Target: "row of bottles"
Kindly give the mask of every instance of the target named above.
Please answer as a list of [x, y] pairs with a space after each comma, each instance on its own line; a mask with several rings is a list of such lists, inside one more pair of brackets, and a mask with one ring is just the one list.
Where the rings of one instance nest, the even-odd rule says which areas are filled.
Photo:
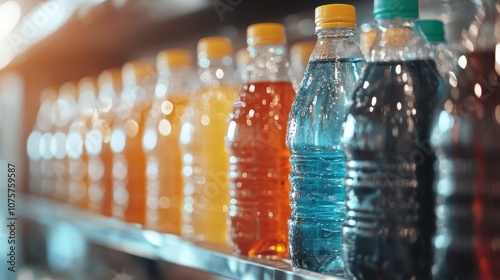
[[374, 28], [362, 33], [363, 52], [357, 40], [355, 7], [339, 4], [319, 6], [315, 12], [317, 43], [296, 45], [291, 51], [292, 65], [288, 65], [285, 30], [281, 24], [252, 24], [247, 30], [247, 52], [237, 53], [238, 71], [233, 65], [231, 41], [222, 37], [202, 38], [198, 44], [198, 76], [192, 68], [190, 54], [183, 50], [168, 50], [158, 54], [156, 66], [147, 60], [128, 63], [121, 69], [105, 71], [100, 75], [44, 91], [37, 124], [28, 141], [28, 153], [38, 155], [31, 163], [32, 180], [40, 194], [158, 231], [178, 234], [192, 241], [224, 246], [229, 243], [235, 253], [250, 256], [268, 255], [291, 258], [294, 266], [328, 274], [342, 274], [353, 279], [499, 279], [500, 245], [498, 178], [494, 171], [500, 170], [500, 120], [498, 35], [496, 22], [500, 9], [498, 0], [478, 1], [479, 11], [464, 42], [465, 54], [455, 58], [456, 51], [445, 47], [442, 21], [419, 21], [418, 1], [374, 0]]
[[[189, 240], [219, 245], [227, 244], [228, 235], [227, 220], [229, 214], [234, 226], [229, 237], [236, 252], [251, 255], [268, 253], [287, 256], [286, 220], [289, 216], [288, 151], [285, 146], [286, 123], [295, 92], [292, 85], [286, 57], [284, 27], [278, 24], [257, 24], [249, 28], [249, 53], [241, 52], [238, 56], [241, 64], [250, 65], [258, 75], [247, 78], [241, 69], [235, 76], [230, 39], [220, 37], [209, 37], [200, 40], [198, 46], [198, 75], [193, 71], [191, 54], [184, 50], [167, 50], [157, 55], [157, 67], [149, 61], [135, 61], [125, 64], [122, 69], [106, 70], [97, 77], [86, 77], [76, 83], [68, 82], [58, 88], [47, 89], [43, 94], [36, 125], [28, 140], [27, 146], [31, 161], [31, 188], [32, 192], [128, 222], [140, 224], [148, 229], [182, 235]], [[269, 181], [267, 185], [256, 187], [252, 167], [252, 162], [263, 162], [252, 151], [267, 143], [246, 141], [253, 139], [263, 139], [259, 131], [267, 129], [280, 131], [275, 140], [277, 150], [263, 149], [259, 155], [274, 158], [272, 153], [281, 154], [281, 159], [268, 167], [262, 178]], [[232, 119], [231, 145], [233, 169], [246, 170], [228, 178], [230, 160], [225, 141], [230, 114]], [[249, 94], [247, 99], [235, 102], [242, 76]], [[248, 213], [261, 213], [265, 220], [253, 222]], [[275, 181], [281, 182], [282, 188], [277, 198], [273, 189]], [[267, 195], [267, 203], [255, 203], [255, 196]], [[271, 81], [266, 78], [275, 68], [280, 70]], [[276, 222], [282, 223], [277, 230], [273, 227]], [[268, 59], [273, 59], [277, 63], [270, 65]]]

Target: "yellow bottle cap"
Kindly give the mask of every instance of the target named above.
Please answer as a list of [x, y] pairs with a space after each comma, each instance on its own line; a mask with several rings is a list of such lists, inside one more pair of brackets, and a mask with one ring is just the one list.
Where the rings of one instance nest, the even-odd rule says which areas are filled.
[[310, 56], [315, 46], [315, 42], [299, 42], [292, 45], [290, 53], [291, 59], [293, 61], [297, 61], [301, 63], [302, 65], [306, 65], [308, 62]]
[[347, 27], [356, 28], [356, 14], [355, 7], [351, 5], [345, 4], [330, 4], [320, 6], [315, 9], [315, 18], [316, 30], [324, 28], [341, 27]]
[[245, 49], [240, 49], [236, 54], [236, 61], [238, 69], [243, 68], [250, 64], [250, 57], [248, 52], [247, 49], [243, 48]]
[[128, 84], [132, 83], [136, 84], [138, 83], [140, 84], [145, 82], [156, 77], [156, 72], [154, 63], [148, 60], [135, 60], [137, 61], [132, 61], [125, 64], [122, 69], [122, 77], [124, 84]]
[[112, 68], [114, 69], [103, 70], [105, 71], [101, 72], [98, 78], [98, 85], [99, 89], [102, 89], [103, 87], [110, 86], [115, 90], [115, 93], [119, 93], [122, 89], [122, 70], [119, 68]]
[[220, 37], [207, 37], [203, 38], [198, 41], [197, 50], [199, 55], [203, 53], [209, 58], [221, 57], [228, 56], [232, 56], [232, 45], [231, 40], [225, 37]]
[[274, 23], [260, 23], [251, 25], [247, 29], [247, 42], [249, 46], [270, 45], [268, 44], [282, 45], [286, 44], [286, 34], [284, 26], [282, 24]]
[[157, 61], [158, 65], [166, 65], [168, 68], [173, 69], [188, 66], [192, 63], [192, 56], [190, 52], [184, 49], [169, 49], [160, 52], [157, 56]]

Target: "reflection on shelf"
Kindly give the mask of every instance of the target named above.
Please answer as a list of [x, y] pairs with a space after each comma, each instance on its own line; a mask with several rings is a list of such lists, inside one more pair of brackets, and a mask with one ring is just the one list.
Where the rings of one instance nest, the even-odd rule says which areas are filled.
[[71, 224], [87, 239], [92, 243], [125, 253], [155, 260], [163, 261], [208, 272], [217, 275], [233, 279], [267, 279], [320, 280], [341, 280], [341, 278], [333, 277], [291, 267], [290, 260], [282, 259], [250, 258], [232, 255], [230, 248], [216, 248], [203, 244], [194, 244], [174, 235], [160, 233], [148, 230], [144, 230], [138, 225], [124, 223], [114, 219], [87, 212], [49, 200], [28, 196], [24, 196], [19, 199], [19, 215], [24, 218], [49, 227], [60, 226], [65, 223]]

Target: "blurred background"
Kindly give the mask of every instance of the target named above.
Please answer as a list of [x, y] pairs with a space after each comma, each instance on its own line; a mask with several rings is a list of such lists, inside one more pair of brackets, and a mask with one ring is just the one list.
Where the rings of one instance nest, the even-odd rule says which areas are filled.
[[[245, 47], [245, 30], [248, 25], [258, 22], [279, 22], [285, 24], [289, 44], [305, 40], [314, 40], [314, 8], [323, 4], [338, 3], [340, 1], [294, 0], [122, 0], [0, 0], [0, 159], [2, 166], [7, 162], [17, 164], [18, 188], [25, 188], [27, 181], [27, 171], [26, 140], [34, 124], [42, 89], [69, 81], [75, 81], [85, 76], [98, 74], [105, 69], [121, 66], [128, 61], [140, 58], [154, 58], [158, 52], [164, 49], [182, 47], [195, 53], [197, 40], [205, 36], [223, 35], [232, 39], [235, 50]], [[50, 240], [57, 239], [57, 235], [73, 229], [62, 226], [55, 232], [47, 232], [35, 225], [30, 225], [30, 235], [19, 237], [28, 248], [21, 256], [27, 267], [39, 267], [43, 272], [48, 268], [61, 267], [65, 269], [79, 261], [73, 256], [83, 256], [83, 250], [90, 250], [95, 258], [77, 271], [81, 273], [88, 267], [97, 267], [94, 272], [104, 270], [105, 280], [121, 274], [124, 267], [131, 268], [130, 262], [147, 269], [143, 271], [134, 271], [135, 279], [152, 279], [171, 271], [170, 279], [208, 279], [208, 275], [172, 265], [169, 269], [164, 269], [168, 264], [159, 265], [138, 257], [130, 256], [90, 244], [92, 250], [78, 246], [79, 242], [70, 242], [63, 246], [72, 246], [74, 255], [65, 257], [57, 248], [50, 248]], [[440, 19], [445, 23], [448, 43], [457, 48], [463, 28], [467, 26], [475, 12], [471, 0], [421, 0], [421, 19]], [[357, 7], [358, 26], [371, 21], [373, 1], [369, 0], [341, 1]], [[19, 279], [36, 279], [34, 270], [20, 270]], [[50, 252], [60, 259], [70, 258], [73, 262], [63, 263], [51, 261]], [[96, 276], [84, 276], [80, 279], [102, 279]], [[0, 279], [8, 279], [2, 275], [6, 269], [1, 269]], [[0, 232], [2, 238], [7, 232]]]

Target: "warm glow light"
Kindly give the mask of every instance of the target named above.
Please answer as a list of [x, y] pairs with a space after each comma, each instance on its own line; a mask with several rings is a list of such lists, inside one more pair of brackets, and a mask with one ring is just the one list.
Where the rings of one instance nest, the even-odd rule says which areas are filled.
[[159, 129], [160, 134], [162, 134], [164, 136], [168, 136], [171, 132], [172, 127], [170, 122], [168, 120], [164, 119], [160, 121], [158, 129]]
[[0, 38], [10, 33], [19, 21], [21, 17], [21, 8], [19, 4], [15, 1], [5, 1], [0, 7]]

